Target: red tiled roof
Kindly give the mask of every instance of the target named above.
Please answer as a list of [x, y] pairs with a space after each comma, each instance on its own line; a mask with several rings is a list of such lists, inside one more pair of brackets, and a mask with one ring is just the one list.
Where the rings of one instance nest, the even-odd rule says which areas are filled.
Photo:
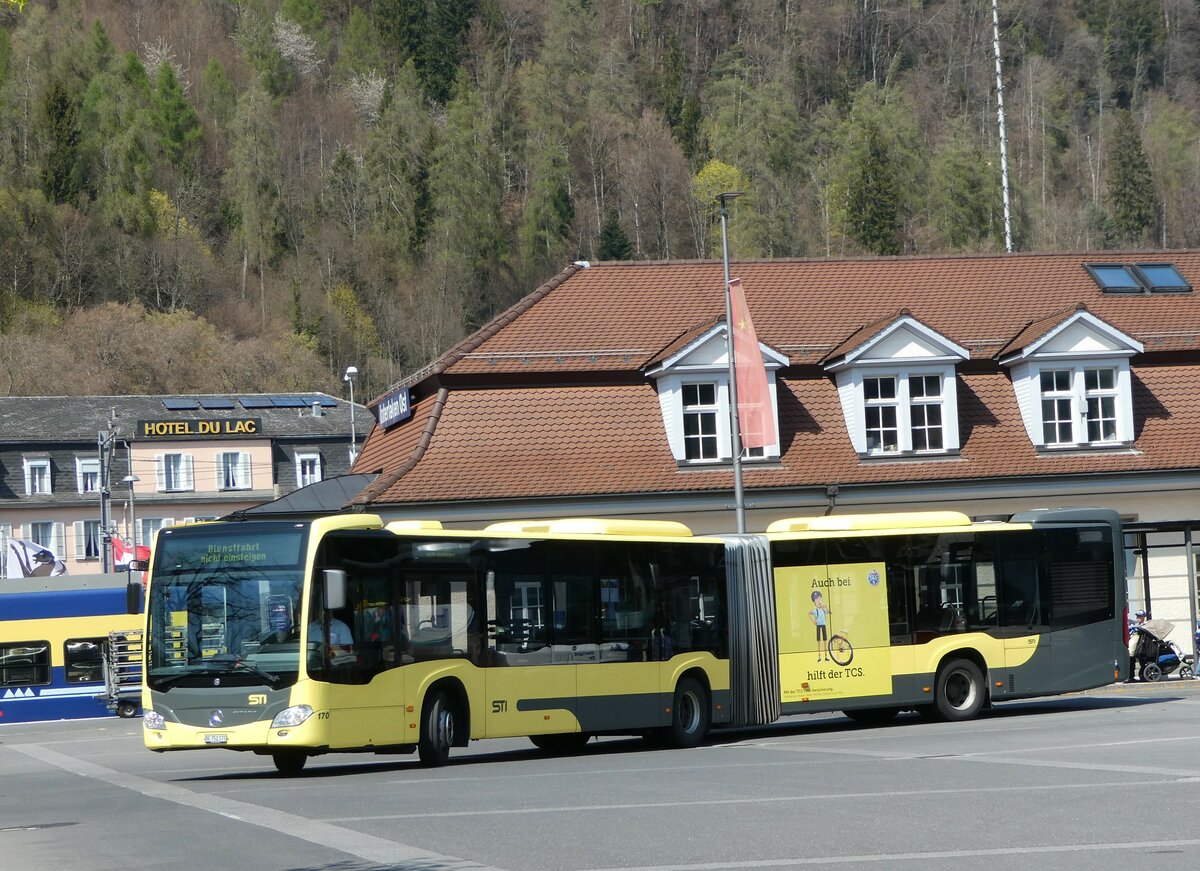
[[[554, 387], [451, 391], [435, 436], [420, 463], [371, 500], [384, 503], [726, 490], [732, 486], [729, 466], [680, 469], [669, 450], [654, 385], [571, 385]], [[1200, 467], [1200, 366], [1144, 368], [1135, 380], [1134, 411], [1138, 423], [1137, 450], [1049, 453], [1036, 451], [1023, 429], [1010, 380], [1004, 373], [966, 374], [958, 380], [962, 448], [958, 458], [862, 461], [851, 447], [835, 385], [829, 378], [783, 379], [778, 387], [780, 422], [784, 438], [780, 463], [765, 467], [744, 464], [746, 488], [784, 488], [845, 484], [1004, 478], [1017, 476], [1136, 472]]]
[[[1083, 262], [1171, 261], [1194, 286], [1200, 286], [1200, 251], [1000, 255], [939, 258], [897, 258], [736, 262], [730, 271], [743, 282], [760, 341], [788, 355], [792, 364], [817, 363], [860, 329], [904, 307], [925, 325], [970, 350], [974, 358], [991, 359], [1030, 324], [1077, 303], [1153, 350], [1195, 349], [1200, 338], [1200, 294], [1104, 294], [1084, 268]], [[456, 355], [445, 369], [453, 374], [638, 370], [694, 325], [724, 314], [723, 267], [719, 261], [599, 264], [567, 274], [556, 288], [527, 297], [521, 315]]]
[[[779, 464], [744, 466], [747, 489], [863, 484], [1200, 469], [1200, 294], [1104, 295], [1081, 264], [1088, 262], [1172, 262], [1193, 285], [1200, 285], [1200, 251], [1147, 252], [735, 263], [732, 273], [743, 279], [760, 341], [789, 355], [792, 366], [778, 375], [782, 454]], [[716, 491], [732, 487], [729, 467], [680, 468], [670, 453], [655, 385], [641, 373], [723, 319], [722, 264], [715, 262], [598, 264], [564, 271], [410, 380], [418, 395], [412, 418], [386, 432], [374, 428], [354, 469], [383, 473], [357, 501], [393, 505], [413, 502]], [[960, 368], [958, 380], [961, 450], [957, 457], [863, 461], [852, 448], [834, 381], [814, 368], [833, 351], [856, 347], [880, 322], [891, 323], [900, 309], [971, 352], [974, 362]], [[1041, 337], [1080, 306], [1145, 345], [1146, 353], [1134, 359], [1135, 450], [1047, 453], [1032, 446], [1020, 417], [1011, 379], [996, 362], [1002, 350], [1015, 350]]]

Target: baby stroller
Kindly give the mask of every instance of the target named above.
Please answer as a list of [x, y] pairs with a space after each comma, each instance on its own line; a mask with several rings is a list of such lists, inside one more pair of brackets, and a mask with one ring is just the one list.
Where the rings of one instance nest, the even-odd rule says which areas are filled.
[[1174, 629], [1174, 624], [1166, 620], [1152, 619], [1132, 628], [1136, 636], [1136, 643], [1133, 647], [1133, 657], [1143, 681], [1153, 682], [1178, 670], [1179, 678], [1192, 678], [1194, 674], [1194, 656], [1184, 655], [1178, 646], [1166, 640], [1167, 636]]

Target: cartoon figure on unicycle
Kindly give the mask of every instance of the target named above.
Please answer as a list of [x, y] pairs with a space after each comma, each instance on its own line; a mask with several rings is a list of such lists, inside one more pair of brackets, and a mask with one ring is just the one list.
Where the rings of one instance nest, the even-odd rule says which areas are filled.
[[815, 627], [818, 657], [818, 662], [831, 661], [841, 666], [847, 666], [853, 659], [853, 648], [848, 638], [840, 633], [830, 636], [828, 631], [832, 610], [825, 605], [821, 590], [815, 590], [810, 594], [814, 606], [808, 613]]

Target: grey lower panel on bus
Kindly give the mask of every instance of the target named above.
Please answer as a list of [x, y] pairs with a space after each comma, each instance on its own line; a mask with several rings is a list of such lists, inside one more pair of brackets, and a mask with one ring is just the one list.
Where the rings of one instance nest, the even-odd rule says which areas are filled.
[[187, 687], [178, 687], [166, 692], [154, 690], [150, 692], [151, 709], [165, 716], [168, 721], [199, 728], [230, 728], [272, 718], [289, 705], [290, 689], [274, 690], [250, 687], [265, 699], [265, 704], [252, 707], [247, 704], [249, 694], [247, 687], [215, 688], [204, 687], [190, 693]]
[[[1097, 656], [1096, 626], [1078, 629], [1064, 630], [1043, 636], [1037, 649], [1027, 662], [1019, 666], [994, 668], [984, 677], [989, 700], [994, 702], [1029, 698], [1084, 690], [1113, 683], [1115, 666], [1123, 674], [1125, 665]], [[933, 703], [936, 673], [898, 675], [893, 678], [892, 695], [838, 699], [819, 702], [796, 702], [783, 704], [782, 715], [790, 715], [867, 708], [899, 707], [903, 709]], [[975, 658], [969, 652], [957, 651], [947, 655], [946, 659]]]
[[[673, 693], [649, 693], [643, 694], [570, 698], [522, 699], [517, 701], [517, 710], [522, 711], [555, 710], [567, 709], [574, 712], [583, 732], [598, 733], [628, 733], [670, 725], [671, 719], [669, 711], [673, 703]], [[711, 692], [710, 705], [711, 721], [715, 726], [728, 722], [730, 693], [724, 689]]]

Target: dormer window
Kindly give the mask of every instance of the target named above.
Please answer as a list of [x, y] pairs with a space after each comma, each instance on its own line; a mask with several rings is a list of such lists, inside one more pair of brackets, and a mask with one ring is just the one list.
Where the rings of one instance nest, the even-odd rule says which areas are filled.
[[937, 455], [958, 451], [959, 443], [955, 365], [969, 356], [966, 350], [926, 326], [906, 311], [879, 323], [862, 329], [832, 354], [825, 368], [834, 374], [852, 444], [862, 457]]
[[1011, 367], [1014, 390], [1029, 438], [1037, 447], [1054, 451], [1124, 445], [1133, 442], [1134, 429], [1129, 358], [1142, 350], [1142, 345], [1080, 307], [1069, 315], [1047, 319], [1042, 327], [1034, 326], [1021, 339], [1026, 345], [1001, 357], [1001, 363]]
[[[731, 462], [733, 437], [730, 425], [730, 397], [728, 363], [724, 322], [719, 322], [697, 329], [677, 342], [674, 349], [646, 371], [656, 383], [668, 443], [675, 460], [684, 466]], [[767, 376], [772, 412], [778, 433], [775, 372], [788, 362], [787, 357], [760, 343]], [[764, 448], [743, 448], [742, 460], [767, 460], [779, 458], [779, 446], [777, 442]]]

